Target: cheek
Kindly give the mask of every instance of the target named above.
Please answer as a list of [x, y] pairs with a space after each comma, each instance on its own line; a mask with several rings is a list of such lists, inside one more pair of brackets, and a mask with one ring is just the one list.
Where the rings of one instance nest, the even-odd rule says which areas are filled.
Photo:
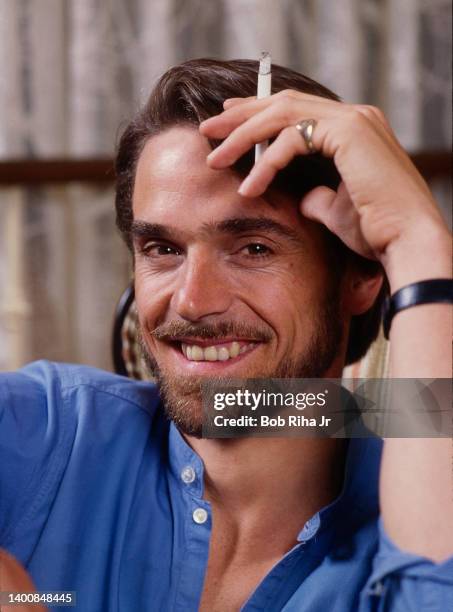
[[251, 311], [273, 329], [279, 344], [286, 343], [299, 335], [298, 331], [302, 322], [306, 322], [316, 311], [316, 299], [309, 280], [305, 281], [301, 279], [300, 274], [294, 274], [285, 265], [280, 269], [274, 268], [267, 273], [263, 272], [244, 275], [236, 285], [237, 293], [237, 300], [248, 307], [249, 311]]
[[279, 270], [274, 269], [267, 277], [261, 276], [255, 279], [250, 279], [245, 295], [249, 296], [249, 301], [257, 311], [274, 329], [280, 340], [286, 343], [301, 342], [307, 334], [311, 332], [313, 323], [317, 318], [328, 285], [327, 270], [294, 264], [290, 264]]
[[154, 329], [163, 319], [168, 308], [168, 305], [171, 298], [171, 292], [169, 289], [169, 281], [162, 275], [150, 274], [136, 265], [135, 272], [135, 300], [141, 327], [144, 329]]

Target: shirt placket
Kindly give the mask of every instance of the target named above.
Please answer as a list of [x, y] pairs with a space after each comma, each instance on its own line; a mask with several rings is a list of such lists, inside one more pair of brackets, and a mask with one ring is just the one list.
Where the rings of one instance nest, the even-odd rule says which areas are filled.
[[212, 512], [209, 502], [202, 499], [203, 487], [203, 471], [200, 463], [196, 462], [194, 457], [193, 461], [183, 466], [180, 473], [180, 483], [184, 506], [184, 550], [177, 592], [175, 600], [175, 612], [197, 612], [199, 607], [209, 555], [209, 548], [212, 526]]

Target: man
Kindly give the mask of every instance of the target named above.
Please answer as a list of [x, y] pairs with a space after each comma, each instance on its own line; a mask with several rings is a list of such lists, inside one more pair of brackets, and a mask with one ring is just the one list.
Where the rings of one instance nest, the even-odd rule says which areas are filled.
[[[133, 253], [136, 297], [145, 357], [158, 380], [162, 404], [153, 385], [134, 382], [87, 368], [40, 363], [1, 378], [0, 403], [3, 414], [1, 544], [28, 568], [39, 590], [75, 590], [80, 610], [230, 611], [235, 610], [308, 611], [447, 610], [453, 600], [453, 499], [451, 493], [451, 441], [387, 439], [379, 472], [381, 443], [375, 439], [359, 440], [256, 438], [217, 440], [202, 438], [201, 382], [207, 378], [340, 377], [344, 364], [362, 356], [377, 333], [384, 270], [393, 294], [406, 285], [450, 276], [450, 235], [427, 187], [376, 108], [341, 104], [330, 91], [288, 69], [273, 67], [274, 96], [255, 101], [256, 62], [197, 60], [173, 68], [161, 78], [146, 106], [123, 133], [117, 157], [117, 222]], [[451, 311], [446, 303], [421, 303], [396, 314], [391, 324], [392, 377], [450, 377]], [[249, 157], [254, 144], [271, 138], [270, 147], [254, 166]], [[377, 494], [378, 477], [380, 490], [380, 522]], [[313, 132], [303, 131], [309, 119]]]

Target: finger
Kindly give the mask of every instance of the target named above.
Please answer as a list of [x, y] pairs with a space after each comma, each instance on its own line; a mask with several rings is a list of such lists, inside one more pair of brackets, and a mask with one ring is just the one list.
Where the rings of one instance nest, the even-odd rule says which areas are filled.
[[[338, 112], [338, 110], [346, 106], [342, 103], [299, 92], [286, 90], [265, 98], [257, 99], [253, 96], [248, 98], [233, 98], [233, 103], [221, 113], [202, 122], [199, 127], [200, 133], [210, 138], [217, 139], [225, 139], [233, 130], [255, 114], [271, 106], [275, 106], [278, 108], [297, 108], [298, 103], [311, 103], [311, 108], [326, 108]], [[300, 119], [302, 117], [297, 117], [296, 121]], [[238, 100], [242, 102], [235, 102]]]
[[201, 134], [210, 138], [219, 139], [226, 138], [233, 129], [261, 110], [267, 108], [271, 103], [271, 97], [258, 100], [256, 98], [242, 99], [242, 103], [236, 102], [219, 114], [200, 123], [199, 130]]
[[226, 110], [235, 106], [242, 103], [256, 99], [256, 96], [249, 96], [251, 97], [239, 98], [230, 98], [226, 99], [223, 103], [223, 108]]
[[265, 192], [277, 173], [282, 169], [287, 166], [294, 157], [303, 153], [307, 153], [306, 147], [297, 130], [292, 125], [282, 130], [276, 139], [266, 150], [259, 160], [254, 166], [239, 188], [239, 193], [246, 197], [257, 197]]
[[[282, 90], [272, 95], [273, 99], [285, 98], [289, 98], [303, 100], [309, 100], [323, 102], [335, 103], [336, 104], [340, 102], [311, 94], [310, 94], [295, 90]], [[253, 96], [228, 98], [224, 101], [224, 106], [226, 102], [229, 107], [231, 103], [237, 103], [245, 101], [256, 100], [257, 98], [254, 94]], [[269, 95], [267, 99], [270, 97]]]
[[[277, 136], [285, 127], [294, 126], [302, 119], [315, 118], [320, 119], [324, 116], [328, 116], [337, 112], [327, 107], [318, 107], [316, 103], [310, 102], [303, 104], [295, 102], [291, 104], [278, 102], [252, 116], [235, 128], [215, 150], [211, 152], [207, 159], [210, 167], [219, 169], [229, 166], [256, 144]], [[317, 144], [315, 139], [320, 131], [318, 122], [313, 138], [314, 148], [322, 149]]]

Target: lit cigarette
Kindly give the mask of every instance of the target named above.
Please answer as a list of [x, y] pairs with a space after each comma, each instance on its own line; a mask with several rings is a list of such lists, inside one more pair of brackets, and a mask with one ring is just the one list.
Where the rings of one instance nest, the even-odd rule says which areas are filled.
[[[257, 86], [257, 99], [265, 98], [271, 95], [271, 56], [269, 52], [262, 52], [260, 59]], [[257, 162], [268, 146], [268, 140], [255, 145], [255, 163]]]

